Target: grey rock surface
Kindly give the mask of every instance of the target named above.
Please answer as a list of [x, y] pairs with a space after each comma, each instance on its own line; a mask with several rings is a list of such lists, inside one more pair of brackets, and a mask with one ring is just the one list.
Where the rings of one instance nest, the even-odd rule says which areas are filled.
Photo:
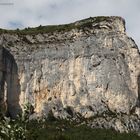
[[74, 28], [67, 31], [63, 30], [58, 32], [57, 30], [49, 33], [25, 34], [22, 35], [17, 33], [10, 34], [8, 33], [2, 33], [0, 36], [1, 43], [0, 52], [0, 102], [1, 108], [4, 108], [11, 116], [15, 116], [23, 107], [27, 102], [31, 103], [37, 116], [47, 116], [50, 110], [52, 111], [55, 117], [64, 118], [70, 118], [77, 119], [80, 114], [80, 118], [86, 118], [91, 126], [94, 127], [114, 128], [115, 130], [123, 132], [136, 131], [140, 131], [140, 57], [138, 48], [132, 38], [128, 37], [125, 31], [125, 23], [123, 19], [119, 17], [107, 17], [103, 20], [101, 16], [97, 22], [96, 18], [92, 18], [80, 21], [74, 23], [74, 26], [82, 28]]

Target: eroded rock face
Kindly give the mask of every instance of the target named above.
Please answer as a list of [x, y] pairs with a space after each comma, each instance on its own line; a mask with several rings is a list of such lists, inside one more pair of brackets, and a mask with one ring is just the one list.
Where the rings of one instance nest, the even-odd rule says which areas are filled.
[[[35, 112], [40, 116], [44, 115], [46, 116], [51, 109], [55, 117], [66, 118], [70, 117], [77, 118], [77, 114], [85, 118], [97, 118], [91, 123], [93, 127], [102, 126], [109, 128], [113, 127], [117, 130], [122, 131], [132, 130], [129, 127], [130, 121], [135, 122], [133, 118], [137, 119], [137, 122], [132, 129], [133, 130], [139, 131], [139, 121], [140, 115], [139, 111], [140, 93], [140, 58], [138, 49], [134, 41], [126, 35], [124, 21], [121, 17], [107, 17], [104, 19], [99, 18], [99, 21], [92, 18], [74, 23], [75, 27], [83, 27], [81, 28], [74, 28], [66, 32], [65, 30], [60, 32], [56, 31], [48, 33], [29, 34], [25, 35], [4, 33], [0, 37], [3, 40], [2, 45], [10, 54], [13, 58], [8, 59], [8, 56], [6, 56], [7, 61], [4, 64], [11, 73], [12, 78], [8, 81], [5, 95], [7, 96], [10, 103], [9, 108], [13, 105], [16, 99], [21, 106], [29, 101], [34, 107]], [[12, 114], [14, 111], [19, 109], [19, 107], [7, 110]], [[3, 64], [2, 59], [3, 59], [0, 47], [0, 64]], [[0, 68], [0, 81], [3, 81], [2, 77], [3, 72]], [[1, 84], [1, 96], [3, 93], [3, 84]], [[120, 118], [127, 117], [121, 123]], [[122, 127], [125, 123], [129, 126]]]

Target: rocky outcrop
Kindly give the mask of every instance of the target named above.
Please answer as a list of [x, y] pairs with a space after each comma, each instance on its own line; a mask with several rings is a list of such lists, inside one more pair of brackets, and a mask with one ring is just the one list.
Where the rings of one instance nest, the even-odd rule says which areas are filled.
[[[78, 119], [79, 117], [88, 119], [88, 124], [94, 127], [98, 127], [113, 128], [120, 131], [140, 131], [140, 107], [139, 109], [140, 101], [140, 58], [138, 48], [134, 41], [126, 35], [125, 28], [125, 23], [123, 19], [119, 17], [95, 17], [76, 22], [68, 25], [42, 27], [34, 29], [29, 29], [22, 31], [8, 33], [8, 32], [0, 34], [1, 43], [2, 47], [0, 49], [0, 65], [2, 66], [0, 70], [0, 83], [1, 89], [0, 93], [1, 101], [8, 106], [7, 112], [12, 116], [16, 114], [24, 104], [28, 102], [31, 103], [34, 108], [35, 113], [39, 116], [43, 115], [47, 116], [50, 110], [52, 111], [55, 117], [64, 118], [69, 118]], [[3, 66], [5, 67], [3, 71]]]

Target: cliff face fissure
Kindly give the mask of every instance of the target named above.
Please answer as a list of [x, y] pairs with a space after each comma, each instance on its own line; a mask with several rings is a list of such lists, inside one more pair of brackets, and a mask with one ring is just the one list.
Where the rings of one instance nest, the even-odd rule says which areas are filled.
[[[47, 116], [51, 110], [55, 117], [64, 118], [68, 118], [72, 117], [76, 119], [78, 115], [87, 119], [90, 118], [97, 118], [91, 123], [93, 127], [97, 124], [109, 128], [113, 128], [120, 131], [122, 130], [129, 131], [131, 127], [127, 127], [123, 124], [129, 125], [137, 119], [136, 125], [132, 127], [135, 131], [140, 129], [139, 125], [140, 109], [137, 105], [137, 101], [140, 101], [140, 76], [138, 76], [140, 72], [140, 58], [138, 49], [134, 41], [126, 35], [124, 21], [121, 17], [98, 17], [96, 18], [90, 18], [67, 25], [48, 27], [33, 28], [17, 32], [15, 31], [8, 33], [8, 31], [0, 35], [0, 40], [3, 40], [1, 44], [0, 51], [0, 106], [3, 107], [3, 101], [6, 100], [7, 112], [14, 117], [20, 111], [24, 104], [28, 102], [34, 107], [35, 114], [32, 116]], [[119, 121], [122, 115], [123, 122]], [[123, 117], [128, 119], [123, 119]]]
[[140, 76], [139, 74], [137, 81], [138, 79], [138, 105], [140, 108]]

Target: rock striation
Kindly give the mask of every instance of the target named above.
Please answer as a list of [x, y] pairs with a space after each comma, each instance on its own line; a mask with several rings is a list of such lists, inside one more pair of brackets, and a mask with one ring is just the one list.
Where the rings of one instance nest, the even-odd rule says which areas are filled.
[[2, 30], [0, 37], [1, 44], [0, 49], [0, 107], [8, 114], [14, 118], [17, 114], [17, 113], [22, 111], [23, 105], [29, 102], [34, 108], [35, 116], [47, 116], [51, 110], [55, 117], [76, 119], [80, 118], [86, 119], [89, 126], [99, 128], [112, 128], [121, 132], [140, 131], [140, 56], [138, 48], [133, 39], [127, 36], [125, 29], [125, 21], [120, 17], [94, 17], [66, 25], [52, 26], [34, 28], [16, 31], [10, 31]]

